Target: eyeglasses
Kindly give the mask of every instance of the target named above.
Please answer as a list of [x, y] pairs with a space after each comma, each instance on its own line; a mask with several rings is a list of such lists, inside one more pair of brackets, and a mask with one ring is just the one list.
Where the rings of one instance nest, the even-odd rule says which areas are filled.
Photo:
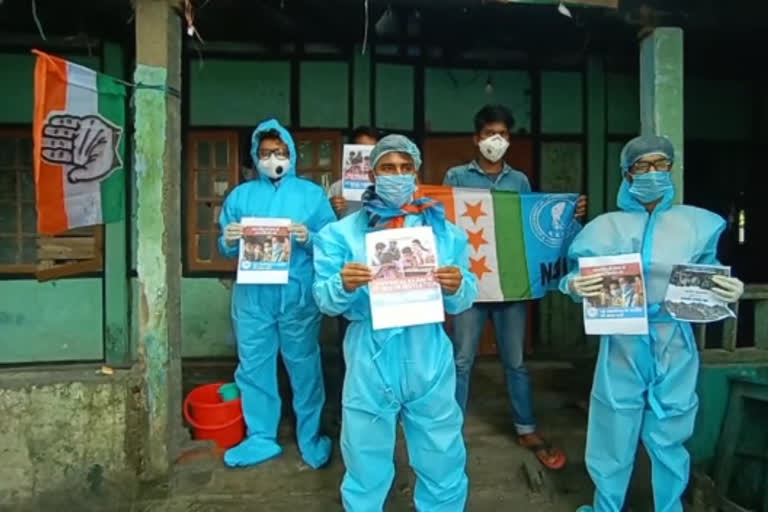
[[673, 165], [673, 161], [669, 159], [662, 159], [654, 161], [640, 161], [636, 162], [631, 166], [630, 171], [631, 174], [643, 174], [648, 173], [652, 169], [658, 171], [669, 171]]
[[416, 173], [416, 170], [413, 165], [409, 163], [397, 165], [393, 164], [386, 163], [381, 165], [376, 169], [376, 173], [382, 175], [411, 175]]
[[283, 149], [271, 149], [273, 150], [265, 149], [260, 149], [258, 153], [260, 159], [268, 159], [273, 155], [279, 158], [288, 158], [289, 154], [287, 150]]

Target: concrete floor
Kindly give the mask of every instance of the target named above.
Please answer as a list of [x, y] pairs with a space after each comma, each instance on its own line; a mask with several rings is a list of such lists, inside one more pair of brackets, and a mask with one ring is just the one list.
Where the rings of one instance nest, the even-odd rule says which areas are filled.
[[[512, 433], [500, 367], [496, 359], [479, 360], [473, 381], [471, 409], [465, 429], [469, 456], [470, 498], [468, 510], [477, 512], [517, 509], [529, 510], [535, 507], [540, 512], [571, 512], [579, 505], [589, 501], [591, 488], [582, 463], [585, 418], [584, 411], [569, 405], [578, 401], [578, 395], [567, 396], [559, 391], [545, 390], [537, 391], [537, 407], [544, 434], [567, 450], [573, 463], [559, 475], [551, 475], [544, 471], [531, 454], [517, 446]], [[301, 462], [293, 437], [292, 418], [287, 413], [280, 429], [285, 453], [280, 457], [255, 468], [238, 470], [225, 469], [218, 458], [211, 457], [204, 451], [199, 454], [190, 454], [179, 464], [168, 494], [154, 499], [146, 493], [134, 504], [133, 512], [176, 511], [241, 511], [266, 510], [278, 512], [313, 511], [342, 511], [338, 489], [344, 470], [337, 444], [331, 466], [319, 471], [313, 471]], [[404, 439], [399, 431], [396, 453], [396, 475], [386, 509], [395, 512], [413, 510], [412, 501], [413, 476], [409, 467]], [[211, 369], [199, 368], [187, 372], [185, 382], [190, 386], [211, 380]], [[536, 381], [551, 381], [552, 370], [533, 371]], [[329, 396], [333, 396], [333, 367], [328, 363], [326, 371], [329, 375]], [[328, 421], [333, 417], [333, 402], [329, 406]], [[554, 373], [569, 371], [561, 368]]]
[[[495, 358], [478, 360], [473, 378], [472, 397], [465, 430], [469, 458], [470, 496], [468, 510], [474, 512], [494, 512], [504, 510], [535, 510], [539, 512], [573, 512], [577, 506], [590, 502], [592, 487], [583, 465], [586, 417], [583, 405], [588, 396], [589, 368], [554, 367], [531, 364], [537, 413], [542, 435], [567, 452], [569, 463], [562, 471], [555, 473], [543, 470], [532, 455], [515, 444], [500, 365]], [[286, 413], [280, 433], [285, 454], [255, 468], [232, 470], [224, 467], [219, 454], [206, 447], [188, 452], [178, 462], [169, 480], [126, 491], [126, 486], [119, 482], [107, 482], [98, 496], [41, 497], [35, 510], [91, 512], [224, 512], [266, 511], [273, 512], [330, 512], [342, 510], [338, 489], [344, 470], [337, 443], [331, 465], [321, 471], [313, 471], [301, 462], [293, 436], [292, 418]], [[413, 477], [408, 464], [405, 443], [400, 433], [396, 450], [396, 475], [386, 509], [393, 512], [414, 510], [412, 504]], [[232, 379], [232, 364], [185, 367], [185, 390], [201, 383]], [[653, 510], [649, 497], [647, 458], [640, 457], [630, 498], [632, 510], [638, 512]], [[333, 416], [333, 401], [329, 400], [328, 424]], [[284, 393], [286, 405], [291, 403]]]
[[[540, 512], [572, 512], [580, 505], [591, 501], [592, 486], [583, 465], [586, 418], [584, 407], [588, 394], [590, 368], [575, 369], [566, 365], [531, 365], [538, 419], [543, 433], [547, 439], [566, 450], [570, 464], [558, 473], [545, 471], [531, 454], [516, 445], [507, 403], [503, 378], [498, 359], [479, 359], [473, 376], [471, 404], [465, 429], [469, 457], [470, 497], [468, 511], [495, 512], [501, 510], [536, 510]], [[290, 415], [287, 410], [281, 428], [281, 438], [285, 452], [281, 457], [252, 469], [231, 470], [222, 466], [220, 459], [206, 454], [190, 454], [180, 463], [169, 488], [155, 499], [147, 491], [135, 502], [131, 512], [234, 511], [268, 510], [277, 512], [340, 511], [339, 486], [344, 470], [337, 443], [332, 464], [326, 469], [313, 471], [301, 462], [294, 440]], [[394, 512], [414, 510], [412, 503], [413, 476], [408, 464], [405, 442], [399, 431], [396, 452], [396, 473], [386, 510]], [[648, 481], [647, 462], [641, 458], [630, 499], [634, 511], [652, 510], [647, 491]], [[185, 384], [190, 387], [198, 383], [211, 381], [211, 369], [200, 368], [187, 370]], [[329, 376], [329, 397], [334, 396], [333, 364], [325, 364]], [[333, 402], [329, 399], [329, 424], [333, 414]], [[229, 369], [221, 369], [224, 377], [231, 374]]]

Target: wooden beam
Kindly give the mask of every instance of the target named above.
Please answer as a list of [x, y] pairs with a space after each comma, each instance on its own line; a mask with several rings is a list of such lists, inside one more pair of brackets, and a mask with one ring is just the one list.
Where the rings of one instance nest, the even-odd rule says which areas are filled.
[[[127, 223], [128, 214], [126, 205], [128, 192], [126, 190], [122, 207], [123, 213], [121, 221], [105, 225], [104, 230], [104, 332], [105, 362], [111, 366], [128, 366], [131, 362], [131, 348], [129, 336], [129, 322], [128, 317], [129, 305]], [[105, 43], [103, 50], [103, 72], [114, 77], [125, 78], [123, 53], [120, 46], [114, 43]]]
[[754, 316], [754, 337], [755, 347], [759, 349], [768, 350], [768, 300], [762, 300], [755, 303]]
[[586, 91], [586, 101], [587, 167], [586, 171], [587, 177], [588, 210], [589, 218], [593, 218], [603, 213], [607, 210], [605, 198], [606, 148], [606, 88], [603, 58], [599, 56], [590, 56], [587, 60], [585, 73]]
[[38, 239], [38, 245], [37, 256], [39, 260], [87, 260], [95, 257], [95, 245], [92, 237], [54, 237], [40, 236]]
[[703, 323], [693, 324], [693, 329], [698, 349], [702, 351], [706, 349], [707, 324]]
[[736, 303], [732, 306], [735, 317], [726, 319], [724, 322], [723, 329], [722, 348], [729, 351], [734, 351], [737, 347], [739, 307], [739, 303]]
[[619, 0], [488, 0], [487, 3], [520, 4], [549, 5], [558, 5], [561, 3], [581, 7], [597, 7], [618, 9], [619, 5]]
[[745, 291], [742, 297], [741, 301], [748, 300], [768, 300], [768, 285], [764, 284], [750, 284], [745, 286]]
[[753, 348], [742, 348], [731, 351], [720, 349], [710, 349], [704, 350], [701, 354], [701, 360], [703, 364], [719, 365], [726, 364], [764, 364], [768, 363], [768, 350], [764, 350]]

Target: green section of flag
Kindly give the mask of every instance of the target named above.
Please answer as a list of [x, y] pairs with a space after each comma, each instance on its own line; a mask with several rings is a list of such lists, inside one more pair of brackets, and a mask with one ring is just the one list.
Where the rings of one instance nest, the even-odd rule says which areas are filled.
[[521, 196], [516, 193], [493, 191], [492, 195], [495, 220], [494, 224], [498, 265], [498, 276], [504, 299], [522, 300], [531, 298], [532, 290], [529, 277], [524, 237], [522, 207]]
[[[125, 87], [109, 76], [97, 73], [98, 101], [99, 114], [111, 123], [116, 128], [118, 136], [118, 143], [116, 149], [119, 167], [101, 182], [101, 193], [102, 223], [108, 223], [123, 220], [125, 195], [126, 195], [125, 153], [126, 137]], [[116, 148], [110, 147], [108, 150], [112, 151]]]

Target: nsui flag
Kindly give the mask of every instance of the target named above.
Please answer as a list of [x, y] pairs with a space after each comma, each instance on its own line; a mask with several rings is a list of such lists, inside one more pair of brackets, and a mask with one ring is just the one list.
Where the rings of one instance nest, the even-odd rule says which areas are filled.
[[35, 70], [34, 139], [34, 159], [39, 232], [43, 234], [56, 234], [73, 228], [117, 221], [122, 218], [125, 192], [125, 179], [123, 166], [125, 111], [125, 88], [114, 79], [82, 66], [36, 51], [37, 59]]
[[551, 289], [556, 288], [558, 281], [567, 271], [567, 248], [582, 226], [574, 217], [578, 195], [537, 193], [525, 194], [488, 190], [421, 185], [418, 196], [430, 197], [443, 203], [447, 217], [468, 234], [470, 247], [470, 270], [478, 277], [479, 293], [478, 300], [483, 302], [524, 300], [541, 298]]

